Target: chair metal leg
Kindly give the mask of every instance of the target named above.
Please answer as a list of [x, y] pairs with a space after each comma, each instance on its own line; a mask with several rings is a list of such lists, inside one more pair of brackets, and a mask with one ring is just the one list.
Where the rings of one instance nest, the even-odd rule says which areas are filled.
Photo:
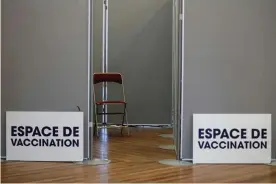
[[98, 116], [97, 118], [98, 114], [97, 116], [98, 112], [98, 109], [96, 104], [95, 106], [94, 109], [95, 107], [94, 116], [94, 136], [97, 136], [98, 138]]
[[124, 104], [124, 109], [122, 121], [122, 126], [124, 126], [126, 114], [126, 104]]
[[123, 132], [125, 120], [126, 108], [126, 104], [124, 104], [124, 109], [122, 121], [121, 126], [121, 135], [123, 135]]
[[[127, 108], [125, 108], [125, 120], [127, 128], [127, 133], [128, 137], [130, 134], [128, 122], [128, 115], [127, 117], [128, 113]], [[126, 106], [125, 105], [125, 107], [126, 107]]]

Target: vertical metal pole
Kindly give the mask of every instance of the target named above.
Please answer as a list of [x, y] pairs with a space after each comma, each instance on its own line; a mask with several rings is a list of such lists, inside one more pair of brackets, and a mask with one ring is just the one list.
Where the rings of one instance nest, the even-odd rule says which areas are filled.
[[181, 108], [180, 119], [181, 117], [180, 126], [180, 159], [183, 159], [183, 149], [182, 151], [183, 145], [183, 135], [184, 113], [184, 62], [185, 58], [184, 54], [184, 50], [185, 42], [184, 44], [185, 22], [185, 17], [184, 19], [186, 5], [185, 0], [181, 0], [181, 52], [181, 89]]
[[93, 46], [93, 35], [93, 28], [92, 30], [93, 23], [92, 14], [93, 0], [88, 0], [88, 52], [87, 50], [88, 54], [88, 116], [87, 129], [86, 127], [87, 132], [87, 136], [88, 136], [87, 140], [87, 145], [88, 151], [87, 156], [88, 154], [88, 160], [91, 160], [92, 158], [92, 152], [93, 134], [93, 130], [92, 121], [93, 123], [92, 116], [92, 110], [93, 112], [91, 93], [91, 80], [92, 76], [91, 74], [92, 70], [93, 56], [92, 58]]
[[180, 150], [179, 143], [179, 139], [180, 141], [179, 134], [179, 112], [179, 102], [180, 104], [179, 91], [180, 90], [179, 85], [180, 78], [179, 75], [179, 41], [180, 43], [179, 36], [179, 0], [175, 0], [175, 5], [174, 3], [175, 11], [174, 15], [175, 21], [175, 36], [174, 34], [175, 43], [174, 50], [175, 54], [174, 68], [174, 85], [175, 89], [174, 94], [174, 130], [176, 150], [176, 157], [178, 161], [179, 159], [179, 148]]
[[178, 106], [177, 106], [179, 102], [178, 95], [178, 89], [179, 91], [178, 83], [177, 83], [179, 78], [178, 75], [178, 67], [177, 67], [179, 62], [178, 51], [178, 42], [179, 44], [178, 33], [179, 32], [178, 25], [179, 20], [178, 17], [178, 1], [180, 0], [173, 0], [173, 22], [172, 27], [173, 25], [173, 40], [172, 53], [173, 55], [172, 60], [173, 58], [172, 71], [173, 75], [172, 76], [172, 81], [173, 85], [172, 92], [172, 110], [173, 130], [173, 135], [176, 155], [176, 159], [178, 160], [179, 150], [178, 141], [179, 143], [178, 132], [178, 119], [177, 115], [179, 114], [178, 111]]
[[175, 74], [176, 80], [176, 90], [177, 88], [176, 95], [176, 107], [175, 105], [176, 111], [176, 117], [175, 115], [176, 121], [176, 133], [177, 139], [176, 137], [177, 149], [177, 153], [176, 157], [178, 161], [179, 160], [181, 159], [181, 148], [182, 150], [181, 143], [181, 132], [182, 134], [181, 125], [181, 85], [181, 40], [180, 42], [181, 36], [181, 22], [180, 18], [181, 10], [181, 0], [177, 0], [176, 5], [176, 11], [177, 11], [175, 15], [176, 15], [176, 40], [177, 40], [176, 47], [177, 56], [176, 61], [176, 66], [175, 71], [176, 69], [176, 76]]
[[[105, 72], [108, 72], [108, 0], [105, 0]], [[105, 100], [108, 100], [108, 85], [109, 84], [105, 83]], [[108, 109], [106, 104], [104, 108], [106, 113], [107, 111], [108, 113]], [[105, 115], [105, 120], [106, 124], [108, 120], [108, 116], [106, 115]]]
[[[175, 40], [176, 42], [175, 35], [175, 0], [173, 0], [172, 13], [173, 11], [172, 26], [172, 101], [171, 106], [172, 104], [171, 111], [171, 125], [173, 128], [174, 124], [174, 93], [175, 89], [174, 86], [175, 88], [174, 81], [175, 81], [174, 77], [175, 71], [174, 72], [175, 62]], [[174, 133], [173, 134], [174, 136]]]
[[[107, 43], [106, 38], [107, 32], [106, 19], [107, 1], [108, 0], [103, 0], [103, 14], [102, 31], [102, 72], [105, 73], [107, 72], [106, 67], [107, 69], [106, 62], [106, 53]], [[102, 90], [102, 101], [106, 101], [107, 99], [107, 88], [106, 83], [103, 83]], [[106, 123], [107, 121], [107, 117], [108, 116], [104, 115], [102, 117], [102, 123]], [[107, 111], [107, 106], [105, 105], [103, 105], [103, 113], [106, 113]]]
[[[104, 74], [105, 70], [105, 0], [103, 0], [103, 13], [102, 28], [102, 71]], [[106, 100], [105, 99], [105, 83], [103, 83], [102, 88], [102, 101]], [[102, 122], [105, 123], [105, 116], [102, 116]], [[105, 112], [105, 106], [103, 106], [103, 112]]]
[[182, 145], [183, 138], [182, 134], [183, 128], [183, 97], [184, 79], [183, 81], [184, 73], [184, 38], [183, 33], [184, 29], [183, 12], [184, 0], [176, 0], [175, 3], [175, 17], [175, 37], [176, 41], [175, 46], [175, 54], [176, 52], [175, 59], [175, 86], [176, 90], [175, 95], [175, 124], [174, 129], [175, 127], [176, 138], [175, 142], [176, 146], [176, 159], [178, 160], [182, 160], [182, 153], [183, 143]]
[[175, 106], [176, 104], [175, 95], [176, 91], [176, 87], [175, 83], [176, 79], [176, 63], [177, 59], [176, 55], [177, 51], [176, 42], [177, 44], [176, 29], [177, 31], [176, 22], [178, 20], [176, 17], [177, 0], [173, 0], [173, 12], [172, 27], [173, 25], [172, 34], [172, 72], [172, 121], [173, 137], [175, 148], [176, 156], [178, 153], [177, 149], [176, 132], [176, 117], [175, 119], [176, 110]]
[[[107, 73], [108, 71], [108, 28], [109, 30], [108, 25], [108, 21], [109, 17], [108, 12], [108, 0], [105, 0], [105, 68]], [[107, 96], [107, 93], [106, 94]]]

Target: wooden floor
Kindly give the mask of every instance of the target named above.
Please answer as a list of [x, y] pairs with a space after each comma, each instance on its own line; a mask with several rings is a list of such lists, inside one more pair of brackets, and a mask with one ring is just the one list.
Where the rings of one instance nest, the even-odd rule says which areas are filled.
[[122, 137], [119, 132], [113, 131], [107, 135], [104, 131], [99, 140], [95, 141], [95, 153], [98, 157], [111, 159], [112, 161], [109, 165], [95, 166], [91, 166], [77, 165], [73, 163], [55, 163], [33, 162], [1, 162], [1, 182], [5, 183], [12, 182], [19, 182], [23, 183], [32, 182], [39, 182], [48, 183], [52, 182], [59, 183], [95, 182], [99, 183], [130, 182], [208, 182], [263, 182], [269, 183], [276, 182], [276, 167], [263, 165], [200, 165], [185, 167], [175, 167], [158, 164], [158, 160], [163, 159], [175, 158], [174, 151], [158, 149], [158, 145], [163, 145], [172, 144], [172, 139], [159, 137], [159, 133], [171, 133], [170, 129], [133, 129], [131, 137]]

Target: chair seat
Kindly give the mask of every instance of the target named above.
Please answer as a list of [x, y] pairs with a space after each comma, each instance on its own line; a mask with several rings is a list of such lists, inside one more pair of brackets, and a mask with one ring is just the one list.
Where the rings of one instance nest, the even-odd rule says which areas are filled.
[[126, 104], [126, 102], [122, 101], [99, 101], [95, 103], [98, 105], [107, 104]]

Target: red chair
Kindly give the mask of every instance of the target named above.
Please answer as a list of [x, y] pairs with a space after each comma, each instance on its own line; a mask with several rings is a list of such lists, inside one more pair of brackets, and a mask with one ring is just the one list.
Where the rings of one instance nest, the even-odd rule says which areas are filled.
[[[125, 99], [125, 95], [122, 75], [119, 73], [94, 73], [93, 77], [93, 81], [94, 87], [93, 86], [94, 94], [93, 92], [94, 102], [94, 121], [95, 119], [94, 126], [94, 135], [98, 135], [98, 129], [105, 127], [106, 128], [110, 128], [114, 127], [114, 125], [120, 128], [121, 128], [121, 134], [123, 134], [123, 129], [127, 127], [127, 132], [129, 136], [129, 130], [127, 118], [127, 104]], [[107, 101], [97, 101], [96, 98], [95, 89], [95, 85], [101, 83], [110, 83], [112, 82], [121, 85], [123, 96], [123, 100]], [[99, 123], [98, 120], [98, 116], [101, 115], [122, 115], [122, 122], [119, 124], [110, 124], [106, 122]], [[114, 104], [118, 104], [123, 106], [123, 112], [100, 112], [99, 110], [99, 106], [107, 105], [111, 105]]]

